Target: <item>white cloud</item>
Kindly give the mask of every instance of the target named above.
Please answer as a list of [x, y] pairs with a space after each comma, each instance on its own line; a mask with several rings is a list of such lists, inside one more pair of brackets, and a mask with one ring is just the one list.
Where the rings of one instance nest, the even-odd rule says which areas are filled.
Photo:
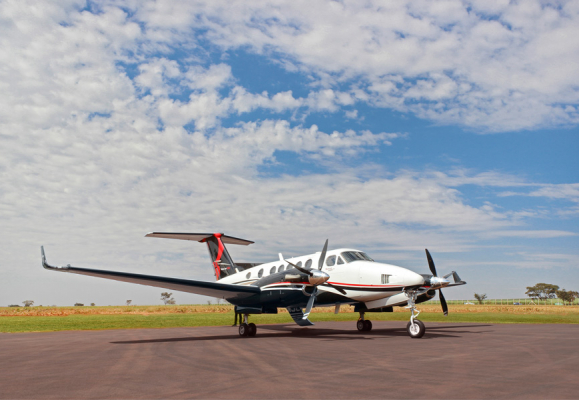
[[[359, 90], [359, 83], [366, 85], [370, 103], [411, 112], [442, 123], [457, 123], [485, 130], [514, 130], [566, 124], [577, 124], [579, 117], [577, 106], [579, 102], [579, 74], [574, 66], [579, 62], [579, 8], [571, 1], [548, 3], [532, 0], [521, 2], [463, 1], [433, 2], [400, 1], [389, 4], [348, 1], [339, 3], [322, 1], [225, 5], [218, 1], [202, 4], [155, 3], [137, 9], [136, 17], [154, 31], [206, 29], [205, 37], [222, 48], [249, 48], [260, 54], [272, 53], [287, 57], [292, 68], [316, 75], [328, 90], [338, 81], [347, 82]], [[181, 23], [169, 23], [174, 15]]]

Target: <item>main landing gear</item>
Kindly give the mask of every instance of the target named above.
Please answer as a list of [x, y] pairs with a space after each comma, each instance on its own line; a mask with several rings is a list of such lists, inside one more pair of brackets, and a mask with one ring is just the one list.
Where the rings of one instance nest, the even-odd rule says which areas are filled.
[[365, 314], [364, 312], [360, 312], [360, 317], [357, 322], [356, 326], [357, 326], [358, 331], [363, 332], [368, 332], [372, 330], [372, 322], [369, 320], [365, 320], [364, 318]]
[[244, 318], [243, 323], [240, 324], [238, 331], [240, 336], [243, 337], [254, 337], [256, 334], [257, 328], [255, 324], [253, 323], [248, 323], [248, 314], [244, 314]]
[[417, 290], [409, 290], [405, 292], [408, 299], [408, 304], [405, 308], [410, 308], [411, 312], [410, 322], [407, 325], [407, 332], [411, 338], [421, 338], [424, 334], [426, 329], [424, 323], [416, 318], [419, 316], [420, 311], [416, 309], [416, 299], [419, 294]]

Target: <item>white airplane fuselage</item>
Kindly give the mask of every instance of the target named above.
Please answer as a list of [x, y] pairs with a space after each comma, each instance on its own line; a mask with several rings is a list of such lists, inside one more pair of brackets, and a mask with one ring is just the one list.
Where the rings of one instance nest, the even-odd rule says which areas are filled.
[[[318, 291], [340, 295], [345, 298], [338, 303], [369, 302], [388, 298], [400, 294], [405, 287], [424, 285], [424, 277], [408, 269], [389, 264], [363, 260], [347, 261], [342, 254], [347, 252], [364, 253], [359, 250], [348, 248], [327, 251], [326, 260], [321, 270], [330, 276], [328, 283], [341, 288], [343, 293], [331, 286], [323, 285], [318, 286]], [[246, 269], [220, 279], [222, 283], [249, 285], [255, 284], [264, 278], [292, 268], [283, 260], [277, 260]], [[317, 269], [321, 252], [313, 254], [288, 258], [287, 261], [302, 266], [310, 265], [312, 269]], [[294, 282], [281, 281], [260, 286], [262, 290], [275, 290], [281, 287], [295, 286], [301, 290], [302, 285]], [[384, 306], [394, 305], [386, 303], [406, 303], [406, 296], [394, 302], [384, 302]], [[333, 300], [330, 304], [317, 303], [318, 306], [337, 304]]]

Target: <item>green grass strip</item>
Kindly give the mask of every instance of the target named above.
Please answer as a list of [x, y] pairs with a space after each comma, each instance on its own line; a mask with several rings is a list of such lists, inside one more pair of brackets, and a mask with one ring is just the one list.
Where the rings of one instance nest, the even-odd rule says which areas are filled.
[[[0, 332], [4, 333], [79, 330], [133, 329], [208, 326], [224, 326], [233, 324], [233, 313], [199, 313], [197, 314], [162, 314], [140, 315], [78, 315], [43, 317], [32, 316], [20, 317], [0, 317]], [[440, 313], [430, 313], [422, 312], [418, 318], [425, 322], [451, 322], [492, 323], [557, 324], [579, 324], [579, 313], [561, 314], [521, 314], [499, 313], [456, 313], [445, 317]], [[309, 316], [313, 322], [320, 321], [355, 321], [358, 317], [358, 313], [341, 313], [336, 315], [332, 313], [315, 313]], [[250, 315], [250, 321], [258, 324], [286, 323], [294, 324], [287, 313], [273, 315]], [[408, 321], [410, 313], [367, 313], [367, 318], [374, 321]]]

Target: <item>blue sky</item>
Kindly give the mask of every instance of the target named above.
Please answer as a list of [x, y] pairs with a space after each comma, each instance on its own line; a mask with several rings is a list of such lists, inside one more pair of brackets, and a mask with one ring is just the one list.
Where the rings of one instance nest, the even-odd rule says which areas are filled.
[[[525, 287], [543, 281], [578, 290], [579, 140], [579, 7], [572, 1], [523, 1], [366, 2], [342, 1], [240, 3], [76, 1], [53, 3], [1, 2], [0, 82], [3, 94], [0, 106], [0, 219], [5, 232], [0, 250], [0, 304], [15, 304], [31, 298], [38, 304], [70, 305], [78, 302], [104, 304], [159, 304], [159, 289], [52, 273], [39, 268], [39, 245], [44, 244], [50, 263], [210, 280], [214, 277], [203, 245], [143, 238], [148, 231], [221, 232], [256, 241], [254, 246], [229, 249], [236, 260], [253, 262], [274, 260], [279, 252], [296, 255], [318, 251], [327, 237], [331, 247], [348, 246], [365, 250], [375, 258], [426, 273], [425, 247], [430, 249], [440, 272], [455, 270], [470, 284], [447, 292], [447, 298], [470, 299], [475, 291], [502, 298], [524, 296]], [[205, 302], [203, 297], [175, 293], [178, 303]]]

